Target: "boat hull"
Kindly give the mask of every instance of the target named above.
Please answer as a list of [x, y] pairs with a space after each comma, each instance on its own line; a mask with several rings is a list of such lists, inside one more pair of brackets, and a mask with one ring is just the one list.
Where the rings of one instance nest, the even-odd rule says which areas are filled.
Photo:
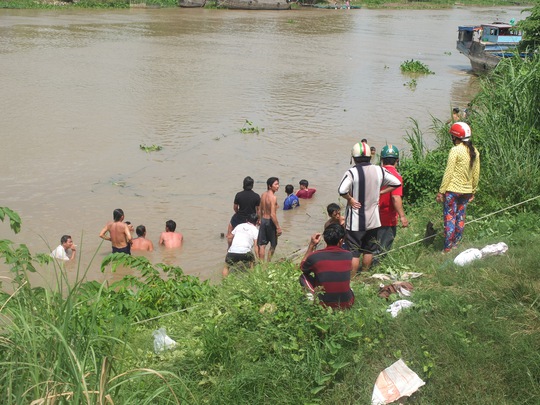
[[289, 10], [291, 7], [290, 3], [285, 0], [224, 0], [218, 2], [219, 6], [225, 8], [230, 9], [253, 10]]

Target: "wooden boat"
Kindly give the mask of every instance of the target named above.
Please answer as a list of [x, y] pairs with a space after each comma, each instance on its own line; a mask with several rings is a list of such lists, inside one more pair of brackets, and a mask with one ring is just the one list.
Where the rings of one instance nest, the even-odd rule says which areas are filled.
[[458, 26], [458, 32], [457, 49], [463, 54], [469, 58], [472, 69], [475, 73], [484, 73], [496, 67], [500, 60], [505, 57], [510, 57], [514, 55], [517, 49], [518, 44], [522, 38], [522, 34], [517, 28], [510, 24], [501, 22], [495, 22], [491, 24], [484, 24], [477, 26]]
[[179, 4], [178, 2], [179, 7], [186, 8], [191, 8], [204, 7], [206, 3], [206, 0], [179, 0]]
[[291, 5], [288, 0], [218, 0], [218, 7], [230, 9], [255, 10], [287, 10], [291, 8]]

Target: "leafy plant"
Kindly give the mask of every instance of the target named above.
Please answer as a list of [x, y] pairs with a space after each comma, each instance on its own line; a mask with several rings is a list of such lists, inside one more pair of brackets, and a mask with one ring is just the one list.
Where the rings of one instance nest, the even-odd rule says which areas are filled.
[[416, 89], [417, 85], [417, 80], [415, 79], [411, 79], [411, 80], [403, 84], [404, 86], [408, 87], [412, 90], [414, 91]]
[[5, 217], [9, 217], [9, 223], [10, 227], [14, 233], [19, 233], [20, 231], [21, 226], [22, 222], [20, 216], [15, 212], [7, 207], [0, 207], [0, 219], [3, 223]]
[[431, 71], [427, 65], [420, 61], [411, 59], [411, 61], [407, 60], [400, 65], [400, 70], [401, 68], [402, 73], [429, 74], [436, 74], [432, 71]]
[[162, 146], [157, 145], [153, 145], [155, 144], [148, 146], [140, 144], [140, 149], [148, 153], [162, 150]]
[[250, 121], [246, 119], [244, 125], [240, 130], [241, 133], [247, 134], [254, 133], [259, 134], [260, 132], [264, 132], [264, 128], [259, 128], [258, 126], [254, 126], [253, 122]]

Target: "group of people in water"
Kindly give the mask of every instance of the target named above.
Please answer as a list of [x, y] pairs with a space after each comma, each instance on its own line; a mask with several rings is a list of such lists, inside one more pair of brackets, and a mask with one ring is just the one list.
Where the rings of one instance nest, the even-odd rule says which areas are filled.
[[[349, 308], [354, 302], [354, 295], [350, 287], [350, 280], [360, 271], [367, 271], [385, 254], [391, 250], [399, 221], [404, 228], [410, 225], [403, 209], [403, 180], [397, 169], [399, 161], [399, 149], [393, 145], [385, 145], [380, 152], [380, 165], [371, 163], [376, 150], [368, 145], [366, 138], [352, 146], [351, 157], [355, 164], [345, 172], [338, 187], [338, 194], [346, 201], [345, 216], [339, 204], [332, 203], [327, 206], [329, 219], [325, 222], [323, 232], [313, 234], [300, 265], [300, 282], [312, 295], [317, 294], [322, 304], [338, 308]], [[233, 212], [226, 235], [228, 248], [222, 273], [223, 277], [228, 277], [231, 268], [250, 267], [258, 260], [262, 262], [271, 260], [282, 232], [277, 216], [278, 203], [276, 194], [280, 186], [278, 177], [270, 177], [266, 182], [267, 190], [260, 195], [253, 191], [254, 180], [248, 176], [243, 179], [243, 190], [236, 194], [233, 203]], [[454, 145], [450, 151], [441, 185], [436, 196], [436, 201], [443, 204], [443, 212], [445, 240], [443, 253], [456, 247], [462, 238], [467, 204], [473, 199], [478, 186], [480, 168], [479, 153], [471, 141], [471, 129], [466, 122], [454, 122], [449, 131]], [[132, 250], [153, 251], [153, 243], [145, 238], [146, 232], [144, 225], [139, 225], [136, 230], [138, 238], [132, 239], [132, 225], [124, 221], [124, 213], [120, 208], [113, 211], [113, 221], [107, 223], [98, 236], [111, 242], [113, 253], [131, 254]], [[311, 199], [317, 190], [310, 187], [306, 179], [299, 181], [299, 190], [295, 193], [292, 184], [285, 185], [286, 197], [283, 204], [283, 210], [294, 209], [300, 205], [300, 199]], [[160, 235], [159, 244], [169, 248], [181, 248], [184, 236], [176, 231], [176, 224], [172, 219], [165, 223], [165, 231]], [[68, 234], [61, 237], [61, 243], [50, 255], [62, 260], [73, 260], [77, 249]], [[324, 249], [317, 249], [323, 239], [327, 245]]]
[[[124, 221], [124, 213], [122, 209], [118, 208], [113, 211], [113, 221], [108, 222], [99, 234], [100, 238], [111, 242], [112, 248], [112, 253], [120, 253], [131, 254], [132, 251], [141, 251], [150, 252], [154, 250], [154, 246], [152, 241], [146, 238], [146, 226], [140, 225], [134, 230], [133, 225], [128, 221]], [[176, 222], [172, 220], [168, 220], [165, 224], [165, 231], [161, 233], [158, 244], [168, 248], [181, 248], [183, 244], [183, 235], [176, 231]], [[66, 261], [74, 259], [76, 254], [76, 245], [74, 245], [70, 235], [62, 235], [60, 245], [51, 252], [51, 257], [60, 260]], [[135, 230], [137, 237], [133, 239], [132, 235]]]

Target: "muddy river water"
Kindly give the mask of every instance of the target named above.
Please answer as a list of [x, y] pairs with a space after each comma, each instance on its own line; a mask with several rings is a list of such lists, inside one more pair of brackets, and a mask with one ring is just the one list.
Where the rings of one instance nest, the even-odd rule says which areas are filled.
[[[293, 211], [277, 211], [283, 231], [275, 258], [285, 257], [306, 245], [312, 233], [320, 230], [326, 218], [325, 206], [338, 201], [337, 186], [349, 163], [351, 146], [363, 137], [378, 150], [388, 142], [406, 150], [405, 131], [411, 126], [409, 116], [419, 121], [422, 128], [430, 126], [430, 114], [446, 120], [453, 106], [466, 106], [478, 87], [466, 58], [454, 49], [458, 25], [520, 18], [520, 8], [455, 8], [444, 10], [308, 10], [273, 12], [185, 9], [78, 10], [74, 11], [0, 10], [0, 204], [19, 212], [23, 221], [22, 231], [15, 236], [6, 223], [0, 223], [0, 238], [26, 244], [32, 252], [48, 252], [58, 245], [61, 235], [70, 234], [79, 248], [81, 269], [89, 266], [88, 278], [98, 280], [119, 277], [100, 273], [99, 263], [110, 251], [110, 244], [97, 236], [116, 208], [122, 208], [133, 225], [144, 224], [155, 245], [167, 219], [175, 219], [186, 243], [180, 252], [157, 248], [149, 257], [152, 261], [180, 265], [186, 273], [218, 281], [227, 245], [220, 236], [231, 218], [234, 194], [241, 190], [242, 179], [249, 174], [257, 181], [253, 190], [263, 193], [267, 177], [278, 176], [282, 187], [276, 195], [281, 205], [285, 197], [284, 186], [307, 178], [318, 193]], [[414, 91], [409, 85], [411, 78], [400, 73], [400, 63], [412, 59], [423, 61], [435, 74], [417, 78]], [[256, 135], [239, 132], [247, 119], [262, 131]], [[160, 145], [163, 150], [147, 153], [139, 146]], [[51, 269], [40, 269], [40, 279]]]

